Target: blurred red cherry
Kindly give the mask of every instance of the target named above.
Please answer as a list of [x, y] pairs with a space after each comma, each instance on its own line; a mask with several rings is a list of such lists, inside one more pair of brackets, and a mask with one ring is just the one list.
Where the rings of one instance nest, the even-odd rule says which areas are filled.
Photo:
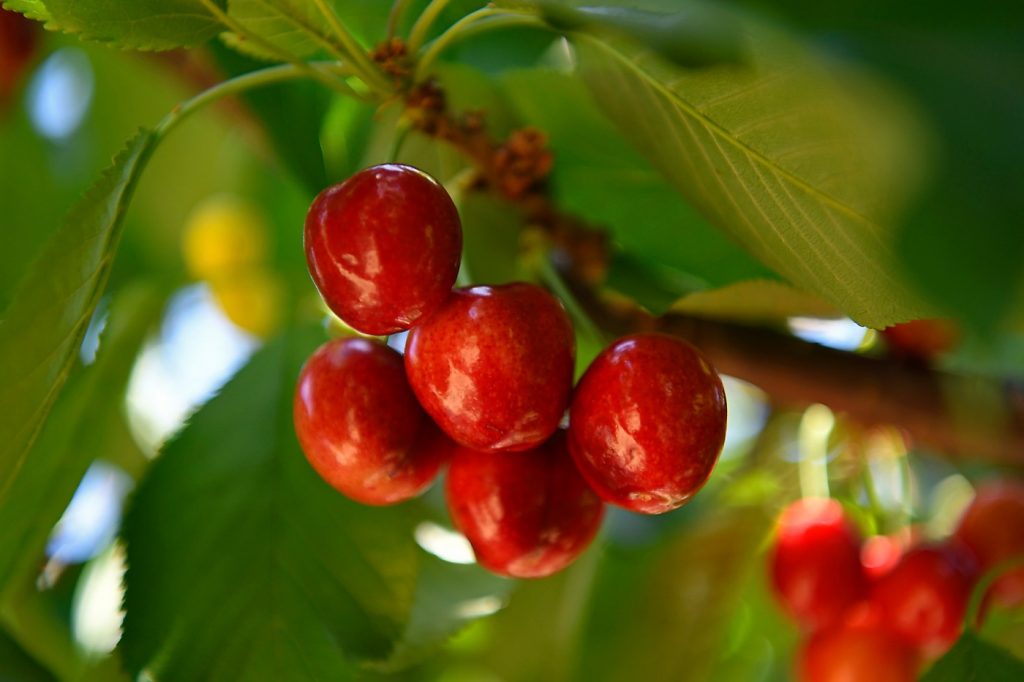
[[912, 645], [930, 655], [941, 654], [954, 643], [960, 634], [968, 602], [976, 575], [974, 558], [959, 545], [949, 545], [915, 548], [907, 553], [892, 570], [878, 581], [873, 590], [872, 598], [886, 627]]
[[[974, 499], [962, 516], [955, 535], [976, 556], [981, 572], [987, 571], [999, 564], [1015, 557], [1024, 557], [1024, 481], [999, 480], [982, 484], [978, 489]], [[1010, 571], [1001, 576], [993, 586], [988, 596], [994, 603], [1009, 607], [1024, 604], [1024, 566]]]
[[10, 98], [22, 80], [24, 73], [34, 54], [37, 41], [39, 25], [17, 13], [0, 8], [0, 105]]
[[792, 503], [780, 516], [776, 538], [770, 559], [771, 578], [774, 590], [783, 607], [798, 623], [810, 629], [816, 629], [838, 621], [849, 608], [866, 597], [868, 592], [867, 582], [860, 562], [860, 537], [839, 503], [832, 499], [806, 498]]
[[891, 326], [881, 331], [892, 353], [896, 355], [919, 360], [931, 360], [955, 348], [959, 342], [960, 334], [955, 324], [949, 320], [939, 319], [919, 319]]
[[917, 678], [918, 659], [914, 650], [899, 639], [894, 637], [875, 620], [858, 612], [861, 622], [843, 622], [818, 631], [805, 643], [798, 656], [798, 682], [914, 682]]

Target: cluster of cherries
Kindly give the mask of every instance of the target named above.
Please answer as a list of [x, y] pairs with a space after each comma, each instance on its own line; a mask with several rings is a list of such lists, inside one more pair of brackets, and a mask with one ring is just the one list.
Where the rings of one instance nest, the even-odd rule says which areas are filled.
[[[998, 480], [981, 486], [952, 536], [942, 543], [910, 546], [883, 535], [864, 542], [839, 503], [831, 499], [806, 498], [791, 504], [781, 515], [769, 563], [773, 589], [787, 613], [810, 634], [799, 655], [798, 672], [801, 682], [834, 682], [869, 679], [878, 682], [909, 682], [915, 680], [922, 663], [944, 653], [960, 635], [975, 582], [985, 571], [1024, 554], [1024, 483]], [[1024, 604], [1024, 568], [1003, 573], [987, 594], [984, 603], [1010, 607]]]
[[[726, 399], [718, 374], [690, 345], [668, 336], [644, 333], [619, 339], [596, 358], [573, 391], [576, 340], [570, 320], [559, 299], [529, 282], [452, 289], [460, 266], [462, 235], [458, 211], [444, 188], [427, 174], [409, 166], [390, 164], [368, 168], [317, 195], [305, 222], [305, 248], [311, 276], [328, 306], [349, 326], [371, 336], [385, 336], [408, 330], [404, 357], [380, 340], [350, 337], [332, 340], [313, 353], [301, 372], [293, 407], [297, 435], [310, 464], [330, 485], [356, 501], [373, 505], [395, 504], [423, 493], [448, 461], [446, 496], [453, 523], [471, 542], [479, 562], [493, 572], [514, 577], [542, 577], [566, 567], [588, 546], [600, 526], [606, 501], [640, 513], [661, 514], [685, 504], [707, 481], [724, 442]], [[568, 408], [569, 427], [561, 428]]]

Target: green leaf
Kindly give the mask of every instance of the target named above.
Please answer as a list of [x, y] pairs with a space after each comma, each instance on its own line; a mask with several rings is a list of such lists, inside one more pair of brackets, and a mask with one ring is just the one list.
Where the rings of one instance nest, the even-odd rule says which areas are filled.
[[[154, 463], [134, 498], [123, 525], [128, 559], [125, 632], [122, 644], [126, 663], [135, 673], [146, 667], [160, 679], [219, 679], [250, 680], [351, 679], [361, 662], [383, 662], [396, 651], [402, 656], [440, 638], [440, 625], [449, 597], [456, 603], [466, 598], [459, 575], [428, 564], [423, 575], [406, 508], [369, 508], [350, 501], [325, 484], [308, 465], [295, 439], [292, 422], [293, 389], [301, 365], [320, 339], [320, 334], [296, 332], [263, 348], [216, 397], [204, 406]], [[447, 587], [438, 584], [435, 569], [450, 582]], [[433, 603], [413, 605], [415, 599], [430, 599]], [[470, 597], [478, 587], [466, 584]]]
[[0, 325], [0, 431], [6, 435], [0, 445], [0, 500], [6, 495], [68, 375], [81, 341], [107, 280], [114, 252], [120, 237], [124, 213], [155, 140], [150, 132], [142, 130], [115, 159], [113, 164], [73, 209], [63, 227], [54, 234], [22, 282]]
[[[650, 273], [653, 280], [643, 289], [654, 295], [640, 301], [654, 310], [665, 307], [683, 294], [709, 287], [716, 287], [743, 280], [773, 278], [774, 274], [704, 219], [655, 168], [628, 143], [624, 136], [601, 114], [581, 80], [552, 70], [519, 70], [505, 74], [501, 81], [507, 96], [524, 123], [538, 127], [546, 133], [556, 161], [552, 177], [552, 189], [558, 205], [608, 231], [625, 257], [619, 265]], [[639, 294], [637, 289], [631, 288], [626, 295]]]
[[[123, 396], [136, 355], [146, 333], [162, 311], [161, 297], [147, 286], [127, 290], [115, 299], [96, 360], [73, 378], [57, 402], [53, 412], [25, 464], [0, 500], [0, 597], [11, 587], [34, 582], [34, 573], [44, 562], [44, 550], [52, 529], [62, 514], [91, 462], [99, 457], [117, 461], [117, 453], [107, 449], [107, 435], [123, 421]], [[134, 447], [133, 443], [122, 443], [122, 447]]]
[[586, 35], [572, 35], [582, 76], [600, 106], [618, 128], [700, 211], [761, 261], [803, 289], [824, 297], [863, 325], [878, 327], [927, 315], [933, 310], [905, 283], [897, 267], [890, 228], [918, 178], [918, 153], [913, 144], [914, 130], [904, 110], [876, 86], [859, 76], [827, 67], [820, 58], [752, 25], [745, 26], [749, 64], [681, 70], [640, 45], [624, 40], [602, 42]]
[[721, 288], [690, 294], [673, 303], [670, 310], [704, 317], [757, 322], [772, 322], [794, 316], [829, 317], [839, 317], [838, 311], [817, 297], [780, 282], [765, 280], [752, 280], [737, 283]]
[[0, 682], [53, 682], [56, 678], [30, 656], [5, 632], [0, 629]]
[[682, 66], [706, 66], [719, 63], [740, 61], [742, 56], [741, 38], [738, 23], [732, 14], [714, 5], [688, 2], [683, 10], [670, 13], [661, 13], [621, 7], [572, 8], [547, 0], [541, 0], [539, 3], [544, 20], [563, 31], [609, 32], [627, 37], [642, 43], [662, 56]]
[[953, 648], [935, 663], [922, 678], [922, 682], [1017, 682], [1024, 678], [1024, 662], [1014, 657], [1004, 650], [979, 639], [971, 633], [965, 633]]
[[[324, 50], [331, 42], [330, 28], [327, 19], [314, 2], [300, 0], [228, 0], [228, 14], [249, 31], [259, 36], [281, 50], [298, 58], [306, 58]], [[228, 42], [230, 46], [252, 56], [276, 61], [278, 56], [234, 35]]]
[[397, 670], [419, 661], [445, 643], [454, 633], [476, 618], [498, 610], [504, 603], [515, 582], [489, 573], [476, 565], [457, 565], [446, 563], [423, 552], [420, 562], [420, 570], [413, 607], [407, 618], [405, 628], [390, 657], [381, 668], [385, 670]]
[[200, 0], [66, 0], [44, 0], [51, 17], [50, 26], [92, 41], [111, 43], [118, 47], [141, 50], [164, 50], [198, 45], [212, 38], [222, 27]]
[[18, 12], [31, 19], [42, 21], [50, 21], [50, 15], [42, 0], [3, 0], [0, 4], [3, 8]]
[[[578, 678], [592, 681], [635, 679], [664, 680], [706, 680], [724, 645], [730, 619], [742, 599], [742, 586], [761, 565], [756, 559], [761, 541], [770, 526], [770, 519], [761, 507], [729, 507], [720, 497], [691, 527], [676, 534], [656, 555], [610, 553], [599, 572], [584, 634], [584, 652]], [[608, 623], [622, 623], [630, 626], [609, 628]]]

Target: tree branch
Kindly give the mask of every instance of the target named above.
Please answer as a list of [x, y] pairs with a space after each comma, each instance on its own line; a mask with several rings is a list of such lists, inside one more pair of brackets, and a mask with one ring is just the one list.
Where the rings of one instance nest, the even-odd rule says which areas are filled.
[[684, 339], [698, 347], [721, 372], [756, 385], [780, 402], [801, 405], [819, 402], [863, 425], [890, 424], [904, 429], [914, 442], [931, 448], [953, 459], [986, 461], [1007, 466], [1024, 467], [1024, 393], [1019, 386], [983, 378], [957, 375], [891, 357], [870, 357], [829, 348], [769, 329], [672, 313], [656, 319], [633, 306], [606, 302], [590, 288], [575, 284], [574, 292], [596, 322], [605, 330], [620, 335], [642, 330], [664, 332]]

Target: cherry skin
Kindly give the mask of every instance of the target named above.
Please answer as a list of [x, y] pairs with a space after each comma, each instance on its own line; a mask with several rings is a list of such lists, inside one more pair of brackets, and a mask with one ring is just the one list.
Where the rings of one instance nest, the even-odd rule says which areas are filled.
[[559, 431], [550, 440], [533, 449], [516, 453], [482, 452], [459, 446], [452, 457], [447, 478], [447, 497], [450, 514], [455, 525], [469, 540], [480, 564], [494, 573], [517, 578], [537, 578], [550, 575], [565, 568], [588, 547], [599, 529], [605, 506], [583, 480], [567, 451], [564, 432]]
[[657, 514], [676, 509], [688, 501], [707, 481], [723, 446], [726, 424], [726, 400], [722, 383], [713, 367], [688, 343], [663, 334], [638, 334], [617, 340], [595, 359], [579, 382], [570, 407], [570, 450], [586, 480], [604, 500], [635, 512]]
[[782, 512], [777, 525], [777, 533], [770, 559], [770, 570], [773, 589], [782, 606], [794, 620], [810, 630], [836, 623], [850, 607], [867, 597], [868, 589], [860, 559], [860, 537], [839, 503], [832, 499], [806, 498], [792, 503]]
[[840, 623], [816, 632], [803, 647], [798, 656], [798, 681], [803, 682], [914, 682], [917, 678], [918, 660], [913, 649], [900, 640], [894, 637], [877, 622], [869, 618], [866, 622]]
[[365, 169], [345, 181], [323, 190], [313, 202], [306, 217], [304, 241], [309, 271], [326, 304], [346, 323], [365, 334], [382, 335], [406, 330], [439, 307], [445, 301], [458, 273], [462, 241], [461, 226], [457, 210], [445, 188], [425, 173], [406, 165], [386, 164]]
[[4, 105], [14, 92], [21, 81], [25, 70], [29, 65], [34, 54], [38, 36], [38, 26], [35, 22], [25, 18], [16, 12], [0, 8], [0, 105]]
[[400, 354], [380, 342], [356, 338], [334, 339], [320, 347], [309, 359], [301, 371], [295, 396], [293, 414], [297, 436], [308, 461], [325, 481], [352, 500], [371, 505], [394, 504], [417, 496], [432, 484], [452, 445], [419, 406], [407, 383]]
[[534, 447], [548, 439], [558, 427], [568, 403], [574, 369], [575, 339], [571, 323], [559, 300], [533, 284], [515, 283], [499, 286], [479, 286], [455, 290], [442, 308], [411, 331], [407, 340], [405, 362], [410, 383], [421, 404], [443, 430], [461, 445], [479, 450], [521, 451]]
[[904, 554], [920, 540], [921, 533], [919, 528], [909, 527], [890, 535], [876, 535], [866, 539], [861, 548], [861, 561], [865, 574], [870, 582], [876, 582], [897, 566]]
[[931, 655], [942, 653], [954, 643], [960, 632], [975, 576], [973, 558], [961, 548], [952, 545], [916, 548], [907, 553], [896, 566], [875, 585], [871, 598], [887, 627], [910, 644]]
[[[974, 553], [982, 571], [986, 571], [1007, 560], [1024, 555], [1024, 481], [999, 480], [982, 484], [978, 489], [975, 497], [961, 518], [955, 536]], [[988, 597], [996, 603], [1010, 607], [1024, 604], [1024, 568], [1018, 568], [1003, 574], [992, 587]]]
[[951, 321], [942, 319], [919, 319], [891, 326], [881, 331], [892, 353], [909, 359], [929, 361], [955, 348], [960, 340], [959, 330]]

